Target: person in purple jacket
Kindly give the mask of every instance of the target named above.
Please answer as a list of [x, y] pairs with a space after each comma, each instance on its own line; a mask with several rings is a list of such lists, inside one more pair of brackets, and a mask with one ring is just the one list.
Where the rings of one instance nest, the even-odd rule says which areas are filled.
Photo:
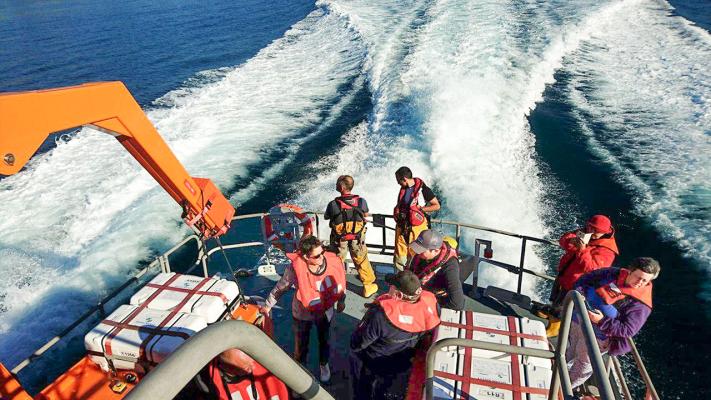
[[[608, 308], [604, 314], [597, 309], [587, 311], [594, 326], [600, 351], [615, 356], [629, 352], [631, 347], [627, 339], [636, 335], [645, 323], [652, 311], [652, 282], [659, 274], [661, 267], [657, 261], [648, 257], [640, 257], [633, 260], [630, 265], [624, 268], [607, 268], [593, 271], [582, 276], [576, 283], [575, 289], [587, 297], [591, 297], [592, 303], [599, 304], [599, 308], [607, 308], [612, 305], [617, 312], [610, 312]], [[592, 366], [579, 321], [572, 321], [569, 342], [566, 354], [572, 387], [574, 388], [584, 383], [593, 373]]]

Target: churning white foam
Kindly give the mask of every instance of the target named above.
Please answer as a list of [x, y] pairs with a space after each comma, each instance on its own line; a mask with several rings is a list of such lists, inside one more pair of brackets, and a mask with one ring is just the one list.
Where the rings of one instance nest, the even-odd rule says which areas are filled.
[[566, 68], [572, 75], [568, 90], [592, 149], [612, 168], [617, 179], [632, 192], [636, 212], [652, 223], [663, 236], [674, 241], [689, 255], [700, 261], [701, 266], [711, 265], [711, 159], [711, 71], [708, 66], [711, 59], [711, 35], [680, 17], [672, 16], [669, 4], [649, 1], [640, 1], [623, 7], [620, 11], [601, 22], [603, 29], [570, 58]]
[[[382, 43], [381, 32], [395, 32], [396, 42], [389, 41], [386, 46], [369, 46], [369, 59], [380, 61], [367, 66], [375, 110], [367, 122], [350, 132], [341, 151], [321, 161], [332, 168], [321, 175], [317, 184], [297, 199], [312, 207], [322, 207], [334, 194], [332, 187], [338, 174], [349, 173], [356, 178], [356, 191], [368, 199], [372, 211], [389, 213], [398, 191], [392, 174], [398, 166], [407, 165], [419, 176], [437, 187], [444, 206], [440, 215], [452, 219], [537, 236], [545, 235], [540, 194], [539, 170], [533, 158], [533, 138], [525, 117], [542, 97], [545, 85], [552, 82], [555, 71], [561, 67], [563, 58], [600, 29], [599, 19], [615, 13], [619, 5], [562, 4], [558, 7], [512, 6], [490, 2], [451, 1], [429, 2], [408, 2], [404, 10], [392, 17], [392, 8], [389, 4], [330, 1], [328, 7], [347, 18], [367, 43]], [[494, 242], [497, 258], [517, 266], [521, 242], [497, 236]], [[486, 269], [483, 283], [511, 287], [516, 278], [500, 270]], [[527, 268], [546, 270], [540, 258], [528, 251]], [[465, 235], [464, 249], [472, 251], [473, 234]], [[561, 8], [570, 14], [560, 19]], [[526, 282], [529, 294], [534, 282]], [[490, 237], [477, 231], [476, 237]]]
[[[0, 222], [0, 272], [6, 277], [0, 284], [0, 358], [11, 367], [85, 310], [80, 306], [66, 307], [68, 301], [77, 299], [86, 306], [124, 280], [139, 261], [179, 240], [187, 232], [179, 220], [180, 210], [112, 137], [84, 128], [72, 140], [60, 142], [56, 148], [33, 159], [22, 173], [0, 180], [0, 198], [5, 216]], [[149, 112], [149, 116], [179, 159], [192, 175], [210, 177], [223, 189], [246, 179], [259, 179], [262, 174], [248, 174], [248, 167], [258, 165], [276, 149], [288, 150], [297, 145], [323, 122], [326, 113], [338, 104], [343, 95], [341, 86], [359, 77], [364, 50], [356, 35], [341, 20], [320, 10], [316, 10], [242, 66], [202, 74], [215, 75], [203, 86], [191, 86], [169, 93], [157, 102], [160, 107]], [[251, 185], [233, 195], [233, 201], [239, 201], [256, 189]], [[265, 173], [277, 173], [267, 167]]]

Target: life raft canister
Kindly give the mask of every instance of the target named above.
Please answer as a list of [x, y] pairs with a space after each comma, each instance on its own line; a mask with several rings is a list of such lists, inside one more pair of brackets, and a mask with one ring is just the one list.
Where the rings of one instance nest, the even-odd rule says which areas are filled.
[[356, 195], [339, 196], [335, 200], [339, 209], [339, 214], [331, 219], [331, 227], [338, 237], [339, 241], [348, 241], [358, 239], [365, 226], [365, 213], [360, 207], [360, 196]]
[[264, 238], [275, 247], [287, 252], [293, 252], [297, 250], [299, 242], [303, 236], [315, 234], [315, 218], [311, 216], [298, 206], [289, 204], [280, 204], [271, 208], [268, 213], [263, 219], [264, 223]]
[[292, 261], [292, 265], [297, 278], [298, 286], [296, 298], [308, 311], [316, 313], [324, 312], [331, 307], [344, 296], [346, 284], [345, 272], [345, 268], [340, 258], [335, 254], [331, 252], [325, 252], [326, 269], [322, 274], [318, 275], [314, 274], [309, 271], [308, 266], [300, 253], [288, 253], [287, 257]]
[[434, 260], [429, 263], [420, 256], [422, 255], [416, 255], [412, 260], [412, 271], [417, 275], [420, 280], [422, 285], [424, 285], [431, 280], [434, 275], [444, 266], [446, 262], [453, 258], [457, 258], [457, 251], [451, 247], [448, 241], [443, 241], [440, 253]]
[[208, 371], [211, 383], [217, 392], [218, 399], [223, 400], [239, 399], [248, 400], [289, 400], [289, 393], [285, 384], [273, 375], [258, 363], [253, 362], [253, 373], [236, 382], [232, 383], [228, 382], [219, 371], [216, 360], [213, 360], [208, 367]]
[[404, 331], [412, 333], [421, 333], [433, 329], [440, 323], [440, 319], [437, 313], [437, 301], [435, 295], [428, 291], [422, 290], [419, 300], [416, 303], [412, 303], [395, 299], [387, 294], [379, 296], [376, 301], [383, 310], [388, 320], [396, 327]]
[[613, 304], [629, 296], [652, 308], [652, 292], [653, 286], [651, 282], [640, 288], [626, 287], [625, 282], [627, 277], [630, 273], [630, 271], [626, 269], [621, 269], [616, 280], [600, 287], [595, 290], [596, 294], [607, 304]]
[[414, 179], [415, 183], [412, 190], [411, 195], [409, 199], [404, 199], [406, 193], [408, 188], [402, 188], [401, 186], [398, 196], [398, 200], [393, 213], [396, 223], [401, 224], [405, 224], [411, 226], [419, 226], [426, 222], [426, 217], [423, 211], [419, 208], [418, 203], [419, 194], [424, 181], [416, 177]]

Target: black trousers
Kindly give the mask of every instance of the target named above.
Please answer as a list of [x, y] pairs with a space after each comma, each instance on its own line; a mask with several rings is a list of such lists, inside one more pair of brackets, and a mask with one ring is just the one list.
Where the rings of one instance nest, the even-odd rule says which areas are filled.
[[312, 325], [316, 325], [319, 348], [319, 363], [323, 365], [328, 363], [330, 354], [330, 322], [325, 315], [314, 321], [304, 321], [293, 318], [293, 329], [295, 341], [294, 354], [294, 358], [303, 365], [306, 365], [309, 345], [310, 334]]
[[373, 360], [364, 355], [356, 354], [352, 350], [349, 354], [349, 362], [351, 370], [351, 380], [354, 400], [378, 400], [403, 399], [407, 396], [401, 389], [407, 387], [409, 376], [411, 370], [414, 353], [414, 348], [394, 355]]

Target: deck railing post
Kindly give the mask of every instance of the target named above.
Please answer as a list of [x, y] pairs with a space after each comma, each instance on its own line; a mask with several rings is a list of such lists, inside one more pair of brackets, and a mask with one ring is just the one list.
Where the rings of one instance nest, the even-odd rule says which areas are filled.
[[652, 399], [655, 400], [661, 400], [654, 386], [638, 351], [634, 342], [631, 338], [626, 338], [631, 347], [631, 352], [641, 376]]
[[528, 239], [524, 238], [522, 240], [522, 244], [520, 256], [520, 261], [519, 266], [518, 277], [517, 294], [521, 294], [522, 289], [522, 285], [524, 270], [525, 255], [526, 251], [527, 240]]

